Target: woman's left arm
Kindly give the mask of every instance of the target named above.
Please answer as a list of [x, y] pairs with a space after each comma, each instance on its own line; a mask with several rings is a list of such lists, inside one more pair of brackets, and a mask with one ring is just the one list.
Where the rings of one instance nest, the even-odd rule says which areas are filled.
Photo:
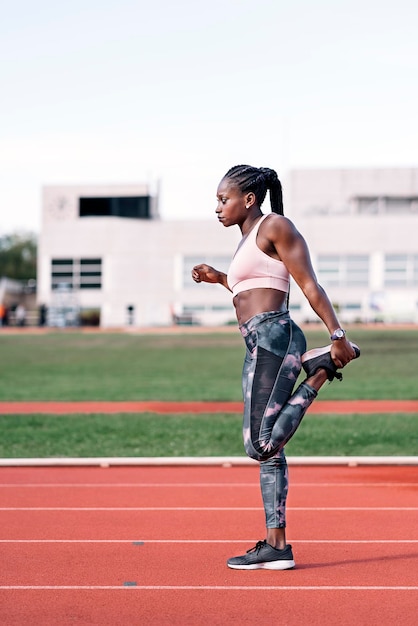
[[[278, 219], [271, 220], [267, 234], [279, 257], [286, 266], [289, 272], [304, 294], [313, 310], [323, 322], [327, 328], [330, 336], [340, 325], [336, 313], [325, 291], [319, 284], [312, 266], [309, 250], [305, 240], [291, 221], [284, 217], [277, 215]], [[354, 356], [355, 354], [350, 342], [345, 338], [332, 341], [331, 355], [337, 367], [344, 367]]]

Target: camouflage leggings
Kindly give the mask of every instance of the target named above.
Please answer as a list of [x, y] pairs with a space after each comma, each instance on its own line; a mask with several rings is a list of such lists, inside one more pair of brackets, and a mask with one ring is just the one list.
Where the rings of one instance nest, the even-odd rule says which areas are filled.
[[243, 387], [244, 405], [243, 434], [245, 450], [248, 456], [260, 462], [260, 482], [266, 518], [266, 528], [282, 528], [286, 526], [286, 501], [288, 489], [288, 474], [284, 447], [298, 427], [307, 409], [317, 395], [316, 391], [303, 381], [292, 395], [293, 389], [301, 369], [301, 356], [306, 350], [306, 342], [303, 332], [290, 318], [288, 313], [266, 312], [255, 316], [241, 326], [240, 330], [246, 344], [246, 355], [243, 370]]

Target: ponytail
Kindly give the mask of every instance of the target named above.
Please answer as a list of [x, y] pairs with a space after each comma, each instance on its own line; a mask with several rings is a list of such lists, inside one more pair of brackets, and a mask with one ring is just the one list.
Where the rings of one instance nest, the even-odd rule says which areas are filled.
[[270, 200], [271, 208], [272, 212], [282, 215], [284, 214], [283, 201], [282, 186], [280, 181], [275, 171], [269, 168], [260, 168], [265, 177], [267, 181], [267, 187], [269, 190], [270, 196]]

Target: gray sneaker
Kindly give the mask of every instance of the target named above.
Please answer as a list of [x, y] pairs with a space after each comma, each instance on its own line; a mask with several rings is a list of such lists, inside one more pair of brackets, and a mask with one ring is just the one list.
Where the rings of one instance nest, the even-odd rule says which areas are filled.
[[280, 570], [290, 569], [295, 567], [291, 545], [287, 545], [284, 549], [276, 549], [264, 540], [257, 542], [255, 546], [249, 550], [244, 555], [228, 559], [227, 563], [228, 567], [233, 569], [252, 570], [257, 569]]
[[[303, 368], [306, 373], [308, 378], [314, 375], [318, 369], [323, 368], [326, 372], [328, 380], [331, 381], [335, 378], [341, 381], [343, 377], [341, 372], [338, 372], [336, 366], [331, 357], [330, 350], [331, 352], [331, 343], [330, 345], [320, 348], [311, 349], [303, 354], [301, 360]], [[355, 343], [350, 342], [355, 354], [354, 359], [359, 358], [360, 356], [360, 349]]]

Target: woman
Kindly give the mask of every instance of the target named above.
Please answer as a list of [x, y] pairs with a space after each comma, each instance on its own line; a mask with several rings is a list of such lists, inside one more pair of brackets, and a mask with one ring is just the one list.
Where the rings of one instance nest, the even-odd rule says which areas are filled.
[[[266, 539], [259, 542], [244, 555], [229, 559], [227, 565], [234, 569], [288, 569], [295, 566], [292, 549], [286, 542], [286, 502], [288, 487], [288, 475], [284, 446], [297, 429], [305, 413], [326, 380], [341, 379], [343, 375], [336, 371], [361, 354], [358, 347], [348, 341], [325, 292], [317, 282], [306, 243], [291, 221], [283, 216], [282, 188], [276, 173], [273, 169], [239, 165], [230, 169], [218, 185], [216, 213], [220, 222], [226, 227], [238, 224], [242, 233], [242, 238], [231, 264], [227, 275], [205, 264], [195, 266], [191, 272], [194, 282], [219, 283], [232, 292], [239, 328], [246, 344], [246, 354], [243, 371], [244, 416], [243, 421], [243, 435], [246, 454], [260, 462], [260, 482], [267, 527]], [[306, 341], [302, 331], [289, 317], [288, 306], [289, 278], [290, 274], [300, 287], [313, 309], [328, 329], [332, 343], [328, 346], [306, 352]], [[263, 215], [260, 208], [269, 189], [272, 214]], [[293, 393], [293, 388], [303, 365], [307, 377]]]

